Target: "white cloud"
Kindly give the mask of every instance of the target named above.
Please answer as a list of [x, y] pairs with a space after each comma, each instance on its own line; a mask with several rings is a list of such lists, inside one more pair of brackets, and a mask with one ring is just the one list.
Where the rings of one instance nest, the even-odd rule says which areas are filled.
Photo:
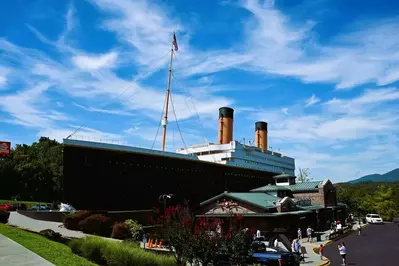
[[4, 88], [7, 83], [7, 76], [9, 72], [9, 70], [10, 69], [6, 68], [0, 66], [0, 89]]
[[184, 64], [191, 67], [183, 69], [185, 75], [212, 73], [233, 68], [238, 68], [248, 71], [252, 71], [265, 74], [295, 77], [306, 83], [329, 83], [336, 84], [336, 89], [347, 89], [367, 83], [374, 83], [378, 85], [387, 85], [399, 80], [399, 53], [397, 49], [399, 41], [395, 34], [396, 30], [399, 26], [399, 19], [383, 20], [366, 23], [368, 26], [349, 32], [342, 33], [326, 43], [318, 43], [314, 36], [318, 34], [315, 30], [316, 21], [306, 21], [302, 23], [295, 23], [274, 6], [274, 1], [268, 1], [266, 5], [257, 0], [247, 0], [241, 2], [243, 8], [250, 12], [252, 19], [246, 22], [246, 36], [244, 42], [240, 41], [236, 46], [228, 49], [203, 53], [191, 51], [192, 55], [183, 57]]
[[134, 59], [141, 65], [152, 65], [154, 61], [164, 56], [167, 51], [171, 49], [172, 32], [182, 29], [178, 22], [170, 18], [167, 14], [167, 6], [158, 6], [149, 2], [140, 0], [136, 1], [120, 0], [100, 0], [91, 2], [102, 10], [113, 15], [105, 20], [102, 26], [106, 29], [115, 32], [122, 41], [132, 45], [135, 49], [135, 55]]
[[317, 103], [320, 101], [320, 97], [319, 99], [314, 93], [311, 97], [306, 100], [306, 105], [304, 106], [308, 107]]
[[51, 120], [55, 118], [48, 115], [49, 110], [41, 110], [39, 100], [43, 100], [44, 96], [44, 92], [52, 85], [48, 83], [41, 83], [36, 86], [20, 92], [3, 96], [0, 102], [0, 108], [4, 111], [10, 114], [13, 118], [13, 120], [9, 120], [8, 122], [29, 127], [40, 128], [46, 127], [51, 125]]
[[127, 112], [123, 110], [115, 110], [105, 109], [90, 107], [86, 107], [75, 103], [72, 105], [74, 105], [84, 110], [91, 112], [97, 112], [109, 114], [118, 115], [130, 116], [134, 116], [134, 114]]
[[399, 111], [393, 111], [388, 107], [383, 104], [389, 101], [399, 100], [397, 88], [387, 88], [385, 89], [367, 90], [360, 96], [349, 99], [333, 99], [323, 104], [326, 108], [315, 114], [304, 113], [298, 110], [287, 114], [271, 110], [257, 111], [256, 119], [264, 120], [269, 122], [270, 132], [270, 136], [278, 141], [309, 142], [318, 140], [326, 142], [332, 142], [363, 139], [371, 136], [384, 135], [388, 135], [399, 130]]
[[55, 139], [60, 142], [69, 135], [77, 129], [80, 130], [70, 138], [74, 139], [101, 142], [120, 144], [125, 144], [126, 142], [122, 135], [111, 133], [101, 131], [86, 127], [72, 126], [69, 128], [48, 128], [40, 130], [37, 135], [38, 137], [42, 136], [52, 138], [50, 139]]
[[109, 53], [95, 56], [81, 55], [74, 56], [72, 59], [75, 65], [81, 69], [86, 70], [98, 70], [104, 68], [111, 68], [115, 65], [118, 55], [116, 52], [111, 52]]

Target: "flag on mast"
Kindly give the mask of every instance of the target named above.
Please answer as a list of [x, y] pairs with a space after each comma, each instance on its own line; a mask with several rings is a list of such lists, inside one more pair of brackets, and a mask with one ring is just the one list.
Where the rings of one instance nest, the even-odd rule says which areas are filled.
[[176, 36], [174, 32], [173, 34], [173, 38], [172, 43], [174, 47], [175, 51], [178, 51], [178, 46]]

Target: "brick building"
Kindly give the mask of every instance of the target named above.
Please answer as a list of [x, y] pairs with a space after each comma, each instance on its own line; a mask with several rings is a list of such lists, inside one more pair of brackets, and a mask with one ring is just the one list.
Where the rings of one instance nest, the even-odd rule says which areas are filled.
[[296, 235], [296, 230], [300, 227], [303, 231], [310, 225], [316, 230], [323, 230], [328, 229], [332, 220], [339, 220], [344, 222], [347, 215], [345, 205], [338, 204], [336, 198], [336, 189], [330, 180], [295, 183], [295, 176], [291, 176], [286, 174], [282, 174], [274, 177], [274, 184], [268, 185], [254, 189], [248, 192], [225, 192], [205, 201], [200, 204], [200, 208], [198, 216], [215, 217], [223, 218], [234, 214], [243, 216], [246, 226], [264, 231], [273, 231], [274, 228], [284, 228]]

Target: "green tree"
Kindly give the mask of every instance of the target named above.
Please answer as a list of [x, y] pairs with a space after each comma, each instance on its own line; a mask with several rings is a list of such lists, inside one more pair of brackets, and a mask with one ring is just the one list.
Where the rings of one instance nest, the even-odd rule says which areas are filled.
[[62, 145], [56, 141], [45, 137], [41, 137], [38, 142], [34, 142], [32, 145], [18, 144], [12, 149], [10, 155], [0, 161], [0, 180], [1, 184], [7, 184], [0, 190], [3, 198], [7, 199], [14, 198], [22, 200], [43, 201], [51, 202], [52, 201], [57, 201], [61, 199], [61, 183], [63, 170], [62, 161]]
[[299, 181], [303, 183], [303, 182], [307, 182], [312, 180], [312, 178], [309, 178], [310, 174], [310, 172], [309, 168], [301, 168], [299, 167], [298, 173], [298, 177], [297, 177]]

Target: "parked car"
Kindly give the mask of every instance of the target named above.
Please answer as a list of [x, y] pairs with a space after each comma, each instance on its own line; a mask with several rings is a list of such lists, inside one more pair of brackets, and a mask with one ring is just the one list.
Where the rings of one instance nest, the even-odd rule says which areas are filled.
[[393, 218], [392, 222], [395, 223], [399, 223], [399, 218]]
[[248, 259], [248, 264], [256, 264], [272, 266], [278, 266], [282, 265], [291, 266], [300, 266], [300, 258], [298, 254], [288, 251], [278, 247], [267, 247], [263, 241], [255, 241], [251, 244], [251, 255]]
[[383, 219], [377, 214], [367, 214], [366, 217], [366, 222], [372, 224], [381, 224], [383, 223]]
[[11, 204], [2, 204], [4, 205], [0, 205], [0, 211], [12, 211], [14, 210], [14, 206]]
[[44, 210], [50, 210], [50, 207], [46, 204], [36, 204], [38, 205], [33, 205], [31, 208], [31, 210], [37, 210], [35, 211]]

